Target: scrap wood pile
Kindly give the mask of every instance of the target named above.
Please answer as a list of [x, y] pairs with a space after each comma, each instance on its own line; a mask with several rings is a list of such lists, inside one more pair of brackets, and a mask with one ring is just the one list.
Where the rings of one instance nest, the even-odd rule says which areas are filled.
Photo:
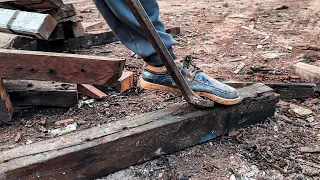
[[[89, 97], [101, 99], [108, 96], [93, 85], [105, 86], [106, 85], [114, 87], [118, 92], [122, 92], [129, 88], [133, 85], [133, 72], [123, 72], [125, 60], [120, 58], [111, 58], [61, 53], [56, 52], [68, 52], [67, 45], [70, 44], [75, 48], [79, 48], [82, 42], [88, 46], [98, 45], [106, 43], [105, 41], [111, 42], [117, 40], [111, 32], [106, 32], [93, 35], [87, 35], [81, 23], [81, 19], [77, 17], [75, 9], [71, 3], [65, 3], [61, 0], [0, 0], [0, 59], [1, 63], [0, 80], [0, 124], [10, 122], [14, 111], [13, 106], [38, 106], [71, 107], [78, 103], [78, 92]], [[100, 41], [90, 41], [91, 37]], [[53, 51], [51, 52], [39, 52], [41, 51]], [[91, 24], [87, 27], [95, 26]]]

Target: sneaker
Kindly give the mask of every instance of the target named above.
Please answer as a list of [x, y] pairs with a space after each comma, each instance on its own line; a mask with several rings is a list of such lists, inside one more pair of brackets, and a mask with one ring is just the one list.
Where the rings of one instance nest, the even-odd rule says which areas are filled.
[[[191, 89], [198, 95], [202, 97], [207, 98], [217, 103], [225, 105], [232, 105], [237, 104], [241, 102], [243, 98], [240, 96], [238, 91], [234, 88], [210, 77], [204, 73], [197, 67], [192, 63], [192, 56], [186, 56], [183, 61], [177, 65], [181, 73], [184, 77]], [[165, 66], [160, 67], [156, 67], [149, 65], [145, 63], [144, 68], [140, 80], [140, 84], [143, 89], [153, 90], [158, 91], [173, 92], [178, 93], [180, 92], [176, 85], [174, 81], [171, 77]]]

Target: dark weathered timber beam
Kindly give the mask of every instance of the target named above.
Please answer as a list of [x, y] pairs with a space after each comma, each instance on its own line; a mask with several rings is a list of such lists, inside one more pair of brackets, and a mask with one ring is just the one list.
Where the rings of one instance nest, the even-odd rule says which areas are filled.
[[74, 54], [52, 53], [29, 51], [12, 50], [0, 49], [0, 78], [7, 79], [41, 80], [46, 81], [53, 81], [70, 83], [103, 85], [109, 83], [115, 82], [121, 75], [125, 63], [125, 59], [115, 58], [111, 58], [99, 56], [79, 55]]
[[[92, 34], [87, 34], [87, 35], [75, 38], [70, 38], [63, 41], [59, 40], [60, 41], [53, 41], [49, 42], [45, 41], [39, 41], [38, 44], [38, 50], [42, 51], [57, 52], [64, 52], [64, 51], [68, 52], [72, 51], [76, 49], [84, 48], [88, 48], [94, 46], [102, 45], [111, 43], [116, 42], [118, 41], [117, 37], [114, 35], [112, 31], [107, 31], [109, 32], [104, 32]], [[176, 35], [180, 34], [180, 27], [175, 27], [167, 29], [167, 32], [171, 34], [172, 35]]]
[[3, 80], [7, 91], [11, 98], [11, 100], [14, 106], [39, 106], [62, 107], [70, 107], [76, 105], [78, 102], [77, 84], [60, 83], [58, 82], [45, 81], [23, 80]]
[[238, 105], [230, 106], [219, 106], [209, 109], [198, 109], [188, 104], [178, 105], [169, 109], [162, 110], [113, 122], [107, 124], [71, 134], [9, 150], [0, 153], [0, 178], [9, 179], [92, 179], [100, 177], [135, 164], [144, 162], [162, 155], [172, 153], [215, 138], [235, 129], [262, 122], [268, 118], [273, 116], [275, 112], [275, 106], [278, 101], [278, 96], [268, 87], [262, 84], [256, 84], [256, 85], [240, 89], [241, 94], [245, 97], [244, 101]]
[[[266, 83], [264, 84], [274, 89], [276, 93], [280, 94], [280, 98], [284, 100], [297, 99], [303, 99], [311, 97], [314, 95], [316, 87], [316, 84], [308, 83]], [[231, 81], [227, 81], [226, 84], [228, 84], [233, 87], [238, 88], [243, 88], [241, 87], [249, 86], [254, 84], [254, 82], [240, 82], [234, 81], [236, 82]]]

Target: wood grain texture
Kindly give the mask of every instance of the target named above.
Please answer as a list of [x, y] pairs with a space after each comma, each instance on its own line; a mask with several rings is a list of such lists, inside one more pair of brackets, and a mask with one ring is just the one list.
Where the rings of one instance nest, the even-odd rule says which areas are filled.
[[12, 103], [10, 98], [3, 83], [2, 79], [0, 79], [0, 124], [5, 123], [7, 123], [11, 121], [12, 120], [13, 112], [14, 111]]
[[71, 84], [55, 82], [45, 81], [23, 80], [4, 80], [4, 84], [11, 99], [14, 106], [38, 106], [61, 107], [66, 107], [64, 108], [75, 106], [78, 102], [78, 98], [77, 87], [75, 84]]
[[110, 58], [98, 56], [78, 55], [74, 54], [52, 53], [29, 51], [12, 50], [0, 49], [0, 78], [11, 79], [38, 80], [63, 82], [81, 84], [91, 84], [102, 85], [115, 82], [121, 75], [126, 60], [118, 58]]
[[15, 33], [34, 36], [40, 39], [44, 39], [47, 40], [55, 28], [57, 24], [57, 23], [53, 18], [52, 16], [45, 14], [31, 12], [12, 10], [0, 8], [0, 31], [3, 32]]
[[[264, 84], [274, 89], [276, 93], [280, 94], [280, 98], [284, 100], [301, 99], [309, 98], [313, 96], [315, 92], [316, 84], [308, 83], [266, 83]], [[247, 86], [249, 86], [255, 84], [254, 82], [244, 82], [230, 81], [226, 81], [228, 82], [223, 82], [233, 87], [237, 88], [241, 88]]]
[[275, 106], [278, 100], [272, 89], [261, 84], [253, 85], [239, 90], [245, 98], [243, 102], [237, 105], [231, 106], [219, 106], [209, 109], [198, 109], [190, 105], [178, 105], [175, 107], [117, 121], [97, 127], [41, 142], [5, 151], [0, 153], [1, 158], [0, 163], [0, 177], [10, 180], [15, 179], [92, 179], [100, 177], [135, 164], [144, 162], [162, 155], [172, 153], [215, 138], [235, 129], [262, 122], [275, 114]]

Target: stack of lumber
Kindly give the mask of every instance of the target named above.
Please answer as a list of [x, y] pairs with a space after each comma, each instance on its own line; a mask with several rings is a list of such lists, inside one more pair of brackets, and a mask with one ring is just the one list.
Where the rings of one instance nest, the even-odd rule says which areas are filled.
[[41, 40], [49, 41], [60, 40], [79, 37], [85, 35], [84, 30], [81, 23], [81, 19], [77, 18], [75, 9], [72, 4], [64, 4], [62, 0], [0, 0], [0, 13], [1, 17], [0, 22], [0, 35], [1, 39], [0, 46], [2, 48], [13, 49], [36, 50], [38, 49], [37, 42], [41, 42]]
[[[75, 7], [69, 3], [65, 3], [61, 0], [0, 0], [0, 95], [0, 124], [10, 122], [12, 118], [15, 106], [41, 106], [70, 107], [78, 104], [78, 94], [86, 95], [92, 98], [102, 99], [108, 96], [93, 85], [105, 86], [106, 85], [118, 84], [118, 91], [122, 92], [133, 85], [133, 74], [124, 73], [124, 77], [120, 78], [124, 67], [125, 60], [121, 58], [114, 58], [58, 53], [59, 52], [66, 52], [64, 45], [61, 51], [49, 50], [54, 52], [40, 52], [43, 45], [58, 46], [62, 43], [67, 45], [70, 39], [77, 43], [83, 41], [89, 41], [91, 38], [86, 38], [81, 21], [76, 15]], [[86, 28], [95, 28], [95, 26], [87, 23]], [[109, 36], [113, 39], [107, 42], [113, 42], [117, 40], [114, 36]], [[103, 40], [104, 36], [98, 36], [98, 38]], [[104, 40], [97, 43], [104, 44]], [[76, 40], [80, 37], [80, 41]]]

